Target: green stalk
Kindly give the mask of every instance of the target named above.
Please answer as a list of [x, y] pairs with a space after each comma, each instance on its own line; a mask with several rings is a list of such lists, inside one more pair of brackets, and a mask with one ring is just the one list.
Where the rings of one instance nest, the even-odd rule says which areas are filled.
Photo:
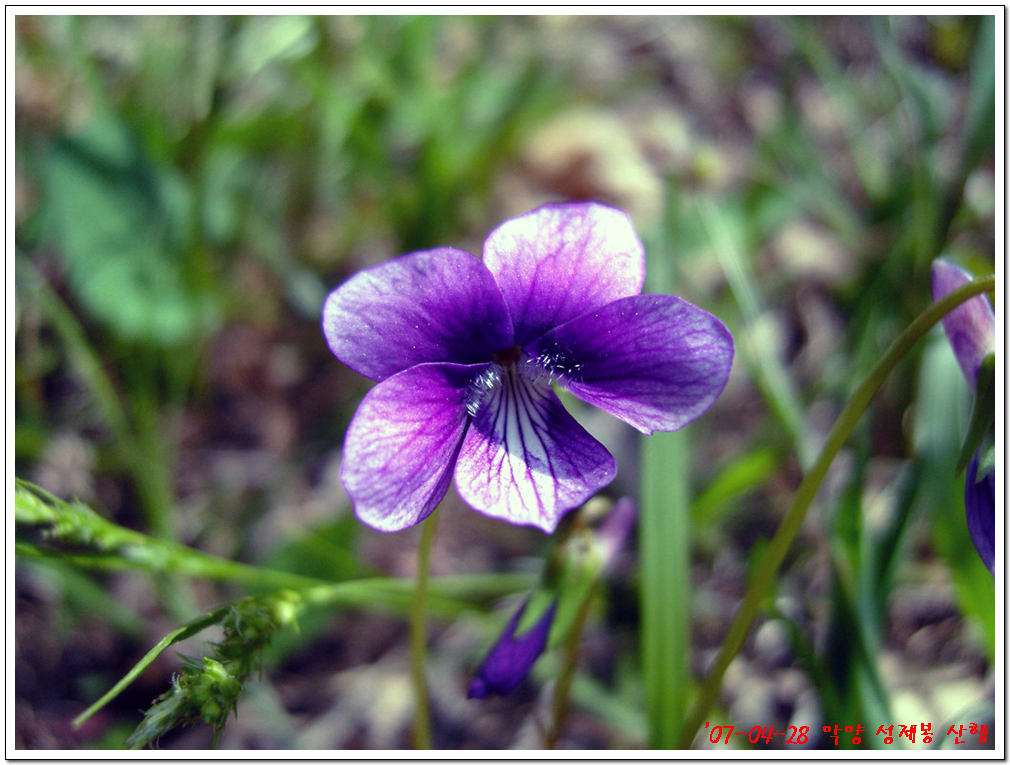
[[544, 749], [554, 750], [560, 737], [565, 715], [568, 709], [571, 688], [577, 666], [580, 642], [598, 584], [598, 579], [590, 588], [581, 602], [575, 621], [566, 638], [563, 649], [562, 662], [556, 681], [552, 702], [551, 724], [544, 736]]
[[[361, 593], [363, 606], [383, 603], [380, 593], [389, 592], [405, 604], [413, 604], [413, 583], [408, 580], [376, 578], [334, 582], [226, 559], [166, 540], [152, 537], [120, 526], [102, 517], [83, 504], [66, 502], [35, 485], [15, 478], [14, 487], [15, 550], [18, 557], [69, 564], [83, 568], [108, 571], [139, 570], [161, 578], [170, 575], [225, 581], [265, 590], [288, 589], [298, 590], [309, 600], [335, 587], [342, 593]], [[447, 616], [458, 612], [453, 605], [476, 597], [487, 600], [533, 587], [535, 579], [529, 574], [483, 574], [445, 577], [430, 582], [431, 606]]]
[[643, 672], [650, 733], [649, 746], [654, 749], [674, 749], [683, 722], [687, 704], [690, 615], [690, 574], [689, 570], [690, 508], [687, 481], [688, 435], [682, 432], [658, 433], [644, 440], [642, 456], [642, 478], [639, 517], [642, 585]]
[[966, 300], [995, 288], [995, 277], [991, 275], [976, 279], [951, 292], [943, 299], [930, 305], [892, 344], [860, 385], [834, 424], [818, 457], [799, 487], [791, 505], [769, 545], [761, 565], [757, 570], [711, 670], [703, 685], [692, 713], [680, 735], [679, 748], [689, 748], [709, 709], [716, 699], [724, 673], [741, 646], [760, 608], [762, 599], [770, 586], [831, 464], [866, 409], [872, 398], [890, 373], [918, 341], [944, 316]]
[[430, 719], [425, 674], [427, 598], [430, 562], [430, 554], [433, 541], [437, 514], [437, 508], [422, 523], [418, 554], [415, 595], [411, 610], [410, 633], [411, 674], [415, 695], [415, 715], [413, 733], [415, 749], [431, 749]]
[[[673, 749], [684, 718], [690, 681], [687, 659], [690, 653], [690, 519], [688, 434], [682, 430], [674, 433], [657, 433], [642, 440], [639, 509], [639, 538], [641, 578], [642, 644], [642, 668], [650, 748]], [[674, 269], [674, 237], [682, 225], [681, 195], [673, 183], [667, 184], [662, 237], [656, 247], [648, 248], [648, 287], [650, 291], [675, 294], [677, 281]]]

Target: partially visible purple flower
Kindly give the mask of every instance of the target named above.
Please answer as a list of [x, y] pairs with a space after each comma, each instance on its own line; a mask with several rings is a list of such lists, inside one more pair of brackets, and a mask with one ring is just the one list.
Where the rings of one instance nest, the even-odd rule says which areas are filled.
[[557, 605], [557, 600], [553, 601], [537, 622], [522, 635], [517, 637], [515, 632], [529, 601], [527, 600], [512, 617], [496, 644], [492, 647], [468, 688], [467, 698], [483, 698], [490, 694], [506, 695], [513, 691], [527, 675], [545, 648]]
[[[959, 364], [969, 384], [974, 391], [983, 360], [995, 349], [995, 323], [992, 308], [984, 295], [979, 295], [966, 301], [942, 318], [943, 327]], [[974, 545], [981, 559], [990, 572], [994, 573], [995, 513], [995, 475], [992, 469], [978, 476], [979, 453], [975, 453], [967, 469], [965, 477], [965, 503], [967, 527]], [[932, 294], [934, 303], [973, 278], [966, 271], [942, 259], [936, 259], [932, 265]]]
[[965, 478], [965, 497], [966, 517], [969, 533], [979, 555], [991, 574], [994, 574], [995, 544], [995, 474], [992, 470], [979, 477], [978, 472], [979, 458], [977, 453], [967, 467]]
[[645, 275], [644, 251], [625, 213], [596, 203], [547, 205], [500, 225], [484, 242], [483, 261], [452, 247], [412, 253], [358, 273], [328, 296], [323, 311], [323, 330], [334, 354], [351, 368], [379, 383], [363, 400], [347, 431], [341, 477], [360, 519], [379, 530], [396, 531], [420, 522], [438, 505], [454, 477], [459, 496], [474, 509], [493, 517], [553, 532], [564, 512], [580, 505], [615, 477], [614, 457], [567, 413], [551, 386], [555, 383], [646, 433], [679, 429], [707, 411], [726, 385], [733, 358], [733, 339], [719, 319], [673, 295], [640, 295]]

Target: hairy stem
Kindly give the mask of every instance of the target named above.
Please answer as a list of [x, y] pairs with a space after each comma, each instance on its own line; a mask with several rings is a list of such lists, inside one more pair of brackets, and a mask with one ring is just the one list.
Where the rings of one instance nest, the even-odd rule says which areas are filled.
[[757, 570], [736, 616], [729, 629], [718, 656], [703, 685], [693, 710], [681, 732], [679, 748], [686, 749], [690, 747], [696, 733], [717, 696], [726, 669], [740, 648], [760, 608], [761, 602], [772, 582], [831, 464], [866, 409], [871, 399], [890, 373], [917, 342], [944, 316], [962, 303], [979, 294], [995, 290], [995, 277], [991, 275], [976, 279], [951, 292], [941, 300], [930, 305], [892, 344], [866, 377], [835, 422], [819, 455], [798, 489], [791, 505], [769, 545], [761, 566]]

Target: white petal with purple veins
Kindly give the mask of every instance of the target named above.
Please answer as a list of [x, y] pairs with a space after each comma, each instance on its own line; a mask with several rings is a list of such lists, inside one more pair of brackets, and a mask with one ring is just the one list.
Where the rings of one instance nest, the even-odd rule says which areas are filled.
[[501, 368], [499, 383], [490, 389], [478, 409], [459, 454], [455, 482], [461, 498], [479, 512], [517, 524], [535, 526], [549, 533], [553, 531], [564, 512], [578, 506], [613, 479], [617, 466], [607, 450], [578, 424], [565, 409], [546, 381], [529, 379], [519, 371], [519, 365]]

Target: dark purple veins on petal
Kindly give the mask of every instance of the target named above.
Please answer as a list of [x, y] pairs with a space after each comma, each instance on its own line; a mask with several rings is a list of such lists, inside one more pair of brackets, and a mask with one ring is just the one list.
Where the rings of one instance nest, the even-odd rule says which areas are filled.
[[583, 400], [613, 414], [645, 433], [676, 430], [704, 413], [722, 392], [730, 373], [734, 352], [732, 335], [715, 316], [679, 298], [666, 295], [641, 295], [618, 300], [551, 330], [529, 346], [529, 351], [537, 362], [558, 376], [558, 383]]
[[398, 531], [420, 522], [435, 508], [448, 489], [457, 455], [469, 421], [467, 406], [473, 381], [485, 367], [447, 364], [422, 364], [396, 374], [376, 385], [362, 401], [348, 429], [345, 441], [341, 479], [354, 504], [356, 514], [365, 523], [383, 531]]
[[613, 479], [616, 469], [614, 459], [605, 448], [580, 426], [564, 408], [544, 376], [521, 361], [516, 366], [498, 367], [498, 378], [478, 405], [458, 458], [455, 483], [462, 499], [479, 512], [517, 524], [536, 526], [549, 533], [553, 531], [564, 512], [579, 505]]

